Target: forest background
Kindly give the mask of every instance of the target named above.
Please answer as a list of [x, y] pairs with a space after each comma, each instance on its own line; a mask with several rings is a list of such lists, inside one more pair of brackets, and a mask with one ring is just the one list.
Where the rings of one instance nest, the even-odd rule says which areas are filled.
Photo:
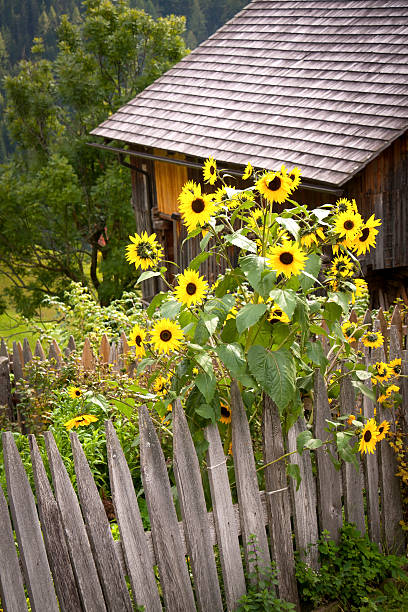
[[90, 131], [156, 79], [246, 4], [245, 0], [187, 0], [85, 0], [0, 0], [0, 289], [0, 313], [11, 308], [20, 315], [31, 317], [38, 312], [46, 295], [62, 297], [72, 281], [89, 287], [103, 306], [135, 287], [135, 281], [124, 259], [124, 248], [130, 234], [136, 230], [131, 201], [129, 172], [110, 154], [88, 147]]

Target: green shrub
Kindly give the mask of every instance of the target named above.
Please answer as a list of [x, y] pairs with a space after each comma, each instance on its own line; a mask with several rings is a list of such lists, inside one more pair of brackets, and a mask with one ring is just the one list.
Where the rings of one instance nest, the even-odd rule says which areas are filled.
[[379, 607], [369, 597], [383, 580], [389, 577], [395, 578], [408, 584], [408, 579], [402, 570], [405, 560], [394, 555], [385, 555], [380, 552], [378, 545], [370, 541], [367, 535], [362, 536], [353, 524], [345, 524], [341, 530], [338, 545], [330, 539], [328, 532], [324, 532], [318, 542], [321, 564], [320, 570], [317, 572], [298, 559], [296, 563], [296, 575], [298, 580], [300, 596], [304, 603], [315, 607], [325, 602], [337, 600], [344, 610], [387, 610], [391, 608]]

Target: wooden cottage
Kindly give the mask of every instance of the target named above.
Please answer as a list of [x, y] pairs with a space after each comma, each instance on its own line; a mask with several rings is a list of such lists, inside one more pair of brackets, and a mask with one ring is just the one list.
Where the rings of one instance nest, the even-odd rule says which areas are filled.
[[[282, 165], [302, 167], [302, 188], [295, 193], [298, 201], [314, 206], [348, 195], [355, 197], [365, 219], [373, 213], [384, 221], [377, 241], [378, 247], [363, 259], [364, 272], [376, 296], [374, 305], [386, 306], [399, 295], [408, 304], [408, 186], [407, 155], [408, 103], [408, 0], [254, 0], [232, 19], [170, 70], [98, 127], [91, 133], [105, 139], [94, 146], [111, 149], [131, 170], [134, 208], [139, 230], [156, 231], [164, 243], [168, 257], [183, 265], [190, 254], [181, 249], [182, 230], [177, 209], [177, 197], [186, 179], [202, 180], [201, 165], [212, 154], [219, 165], [240, 175], [248, 160], [257, 168], [277, 169]], [[214, 267], [205, 271], [213, 276], [217, 273]], [[152, 280], [148, 293], [156, 290]]]

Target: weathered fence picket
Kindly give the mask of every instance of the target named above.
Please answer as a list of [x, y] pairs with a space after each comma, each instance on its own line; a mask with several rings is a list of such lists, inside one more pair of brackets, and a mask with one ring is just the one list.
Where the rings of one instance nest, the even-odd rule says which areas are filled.
[[50, 612], [58, 612], [58, 605], [53, 586], [48, 560], [38, 518], [34, 496], [25, 471], [22, 461], [11, 432], [3, 432], [2, 437], [4, 462], [11, 513], [18, 543], [25, 580], [33, 612], [42, 612], [46, 610]]
[[[340, 472], [336, 469], [325, 448], [321, 447], [316, 449], [316, 464], [317, 470], [316, 485], [317, 483], [318, 514], [320, 531], [327, 530], [334, 541], [338, 542], [339, 538], [339, 532], [342, 525], [342, 501], [341, 497], [342, 491]], [[316, 370], [315, 374], [314, 389], [314, 437], [324, 441], [327, 437], [327, 420], [331, 420], [331, 414], [328, 399], [326, 386], [320, 370]], [[333, 449], [331, 452], [335, 460], [339, 459]]]
[[59, 453], [52, 433], [48, 431], [44, 435], [55, 494], [60, 511], [71, 561], [81, 599], [84, 612], [101, 612], [106, 610], [104, 599], [85, 525], [82, 516], [78, 500], [61, 457]]
[[239, 532], [237, 528], [225, 459], [218, 427], [213, 424], [205, 428], [204, 435], [209, 444], [207, 452], [207, 468], [213, 506], [213, 513], [221, 564], [225, 592], [228, 609], [234, 610], [239, 599], [244, 594], [246, 590], [238, 537]]
[[192, 590], [179, 529], [164, 457], [158, 438], [146, 406], [142, 406], [139, 413], [140, 453], [141, 472], [151, 524], [153, 543], [159, 570], [165, 605], [167, 609], [188, 612], [195, 609], [194, 595]]
[[292, 533], [290, 518], [291, 514], [289, 491], [285, 464], [280, 459], [285, 453], [281, 422], [277, 406], [272, 401], [269, 397], [265, 396], [263, 404], [263, 456], [266, 467], [264, 472], [266, 489], [265, 493], [268, 512], [268, 521], [271, 544], [271, 552], [276, 564], [278, 583], [278, 591], [280, 597], [293, 603], [297, 606], [299, 605], [296, 581]]

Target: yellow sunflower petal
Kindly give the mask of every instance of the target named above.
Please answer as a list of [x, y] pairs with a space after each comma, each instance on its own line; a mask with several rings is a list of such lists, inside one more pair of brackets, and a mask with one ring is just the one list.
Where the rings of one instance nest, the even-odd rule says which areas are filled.
[[160, 319], [153, 327], [151, 333], [151, 341], [154, 347], [158, 352], [167, 354], [168, 353], [176, 350], [180, 347], [184, 334], [178, 323], [175, 322], [168, 319]]
[[190, 306], [202, 302], [208, 290], [208, 283], [195, 270], [187, 269], [178, 277], [178, 284], [174, 291], [176, 299], [183, 304]]
[[277, 273], [281, 273], [288, 277], [292, 275], [298, 275], [304, 269], [307, 259], [307, 258], [303, 250], [295, 243], [284, 240], [281, 245], [274, 246], [268, 255], [268, 261], [271, 266]]
[[211, 155], [205, 162], [203, 168], [203, 173], [204, 181], [209, 183], [210, 185], [214, 185], [217, 180], [217, 169], [216, 162]]

